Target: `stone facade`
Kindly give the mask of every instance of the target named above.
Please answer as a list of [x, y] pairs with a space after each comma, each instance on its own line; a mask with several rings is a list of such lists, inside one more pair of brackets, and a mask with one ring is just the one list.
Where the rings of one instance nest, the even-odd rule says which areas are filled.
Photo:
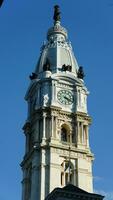
[[89, 93], [82, 78], [78, 77], [78, 72], [79, 68], [70, 43], [67, 39], [68, 35], [66, 30], [60, 25], [60, 21], [56, 21], [53, 27], [48, 30], [47, 37], [47, 42], [42, 46], [39, 60], [34, 73], [30, 76], [31, 82], [25, 97], [28, 104], [28, 114], [27, 119], [23, 128], [26, 139], [26, 146], [25, 155], [21, 164], [23, 172], [22, 189], [22, 200], [43, 200], [55, 187], [63, 187], [69, 183], [79, 187], [89, 192], [93, 192], [92, 162], [94, 158], [93, 154], [91, 152], [89, 144], [89, 127], [91, 123], [91, 118], [88, 113], [87, 108], [87, 97]]

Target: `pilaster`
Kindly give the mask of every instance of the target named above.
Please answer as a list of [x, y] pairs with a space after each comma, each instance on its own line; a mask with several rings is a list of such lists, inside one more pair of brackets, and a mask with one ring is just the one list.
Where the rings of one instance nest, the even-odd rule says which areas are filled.
[[43, 130], [42, 139], [42, 143], [45, 144], [46, 138], [46, 129], [45, 131], [46, 125], [46, 113], [43, 113]]
[[40, 185], [39, 180], [40, 182], [39, 177], [39, 173], [40, 175], [39, 170], [39, 166], [36, 165], [39, 163], [36, 163], [32, 168], [32, 179], [31, 183], [32, 181], [31, 190], [31, 200], [35, 200], [40, 199], [40, 195], [39, 197], [40, 191]]
[[41, 186], [40, 193], [40, 200], [43, 200], [45, 197], [45, 180], [46, 176], [45, 178], [45, 172], [46, 160], [45, 156], [46, 154], [45, 149], [42, 148], [41, 151], [41, 177], [40, 188]]

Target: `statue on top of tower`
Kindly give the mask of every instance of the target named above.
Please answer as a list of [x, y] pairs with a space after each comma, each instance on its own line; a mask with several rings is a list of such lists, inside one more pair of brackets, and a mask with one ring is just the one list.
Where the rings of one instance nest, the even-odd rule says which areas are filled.
[[53, 18], [55, 22], [58, 21], [62, 20], [61, 19], [61, 15], [60, 17], [61, 12], [60, 11], [60, 7], [57, 5], [55, 5], [54, 8], [54, 14]]

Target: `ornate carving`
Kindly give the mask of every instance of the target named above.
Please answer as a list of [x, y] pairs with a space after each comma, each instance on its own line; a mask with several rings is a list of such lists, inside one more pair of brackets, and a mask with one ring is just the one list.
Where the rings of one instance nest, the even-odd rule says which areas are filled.
[[57, 45], [63, 48], [67, 49], [71, 49], [72, 51], [72, 49], [66, 41], [64, 42], [65, 41], [55, 40], [54, 38], [54, 41], [50, 40], [49, 41], [47, 45], [46, 44], [46, 48], [55, 48]]
[[78, 112], [75, 114], [76, 119], [77, 117], [77, 121], [80, 120], [86, 120], [90, 122], [92, 121], [90, 120], [92, 120], [90, 116], [84, 113]]

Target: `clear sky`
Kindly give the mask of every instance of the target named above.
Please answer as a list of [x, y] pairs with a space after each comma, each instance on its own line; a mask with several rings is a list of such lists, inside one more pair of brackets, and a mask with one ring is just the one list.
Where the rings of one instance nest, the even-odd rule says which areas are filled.
[[106, 194], [106, 200], [113, 200], [113, 0], [38, 0], [17, 0], [15, 1], [11, 0], [9, 1], [5, 1], [0, 9], [0, 89], [1, 93], [0, 104], [0, 172], [0, 200], [21, 200], [21, 187], [22, 173], [19, 165], [22, 159], [24, 152], [24, 136], [21, 129], [26, 119], [27, 109], [26, 103], [23, 99], [29, 83], [29, 75], [35, 68], [39, 55], [41, 45], [46, 38], [46, 33], [49, 27], [52, 26], [53, 8], [54, 4], [60, 4], [62, 15], [62, 25], [68, 29], [69, 34], [69, 38], [72, 44], [78, 63], [83, 66], [86, 74], [85, 81], [90, 93], [88, 100], [88, 106], [89, 114], [93, 117], [93, 122], [90, 128], [90, 140], [91, 148], [95, 155], [95, 159], [93, 167], [94, 183], [94, 187], [95, 191]]

